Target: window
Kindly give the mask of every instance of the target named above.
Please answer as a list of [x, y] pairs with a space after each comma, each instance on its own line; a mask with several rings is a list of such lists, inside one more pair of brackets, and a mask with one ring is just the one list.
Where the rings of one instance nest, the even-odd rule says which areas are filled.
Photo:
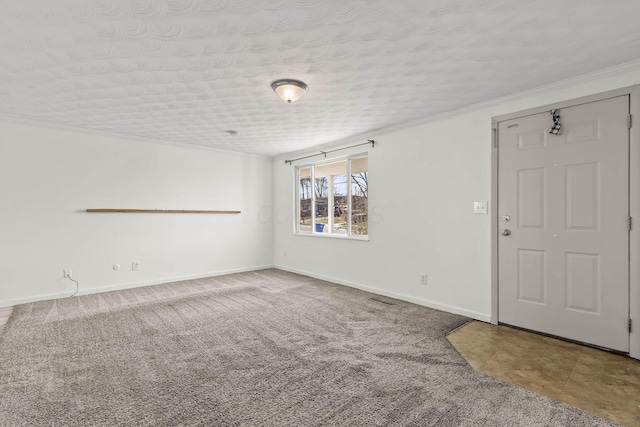
[[296, 200], [296, 232], [303, 233], [342, 236], [359, 236], [364, 237], [368, 236], [368, 158], [365, 153], [347, 158], [335, 161], [302, 166], [296, 168]]

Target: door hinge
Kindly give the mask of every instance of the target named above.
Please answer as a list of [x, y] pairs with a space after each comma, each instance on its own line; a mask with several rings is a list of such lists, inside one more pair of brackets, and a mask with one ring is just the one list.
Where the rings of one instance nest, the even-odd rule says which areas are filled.
[[629, 319], [628, 324], [628, 329], [631, 334], [632, 331], [632, 321], [633, 320]]
[[631, 231], [632, 229], [632, 217], [628, 217], [627, 223], [628, 229], [628, 231]]
[[494, 128], [493, 131], [493, 147], [496, 148], [497, 148], [497, 138], [498, 140], [497, 133], [497, 129]]
[[632, 127], [632, 115], [630, 114], [629, 113], [627, 119], [628, 123], [628, 128], [631, 129]]

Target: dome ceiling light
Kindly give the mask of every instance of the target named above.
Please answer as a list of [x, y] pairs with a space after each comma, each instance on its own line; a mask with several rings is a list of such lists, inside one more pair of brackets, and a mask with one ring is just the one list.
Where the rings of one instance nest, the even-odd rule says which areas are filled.
[[308, 87], [305, 83], [297, 80], [289, 79], [281, 79], [275, 81], [271, 83], [271, 87], [275, 92], [279, 98], [289, 103], [295, 102], [301, 98], [303, 94], [307, 91]]

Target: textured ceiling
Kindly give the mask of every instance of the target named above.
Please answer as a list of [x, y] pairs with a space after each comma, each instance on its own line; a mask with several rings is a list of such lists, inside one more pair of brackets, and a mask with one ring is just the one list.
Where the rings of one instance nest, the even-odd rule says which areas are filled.
[[[208, 147], [268, 155], [284, 153], [359, 135], [639, 59], [640, 45], [640, 0], [363, 0], [0, 0], [0, 117], [46, 123]], [[269, 86], [277, 78], [297, 78], [309, 84], [309, 90], [298, 103], [289, 105], [278, 99]], [[225, 130], [238, 130], [238, 136], [227, 135]]]

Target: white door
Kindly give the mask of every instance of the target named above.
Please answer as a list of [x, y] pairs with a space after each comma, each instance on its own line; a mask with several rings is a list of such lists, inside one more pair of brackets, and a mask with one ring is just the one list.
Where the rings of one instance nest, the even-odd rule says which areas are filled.
[[629, 201], [629, 135], [628, 130], [629, 96], [623, 96], [561, 109], [561, 130], [559, 135], [549, 134], [553, 121], [549, 112], [528, 116], [498, 123], [499, 248], [498, 318], [500, 322], [624, 352], [629, 352], [629, 238], [628, 223]]

